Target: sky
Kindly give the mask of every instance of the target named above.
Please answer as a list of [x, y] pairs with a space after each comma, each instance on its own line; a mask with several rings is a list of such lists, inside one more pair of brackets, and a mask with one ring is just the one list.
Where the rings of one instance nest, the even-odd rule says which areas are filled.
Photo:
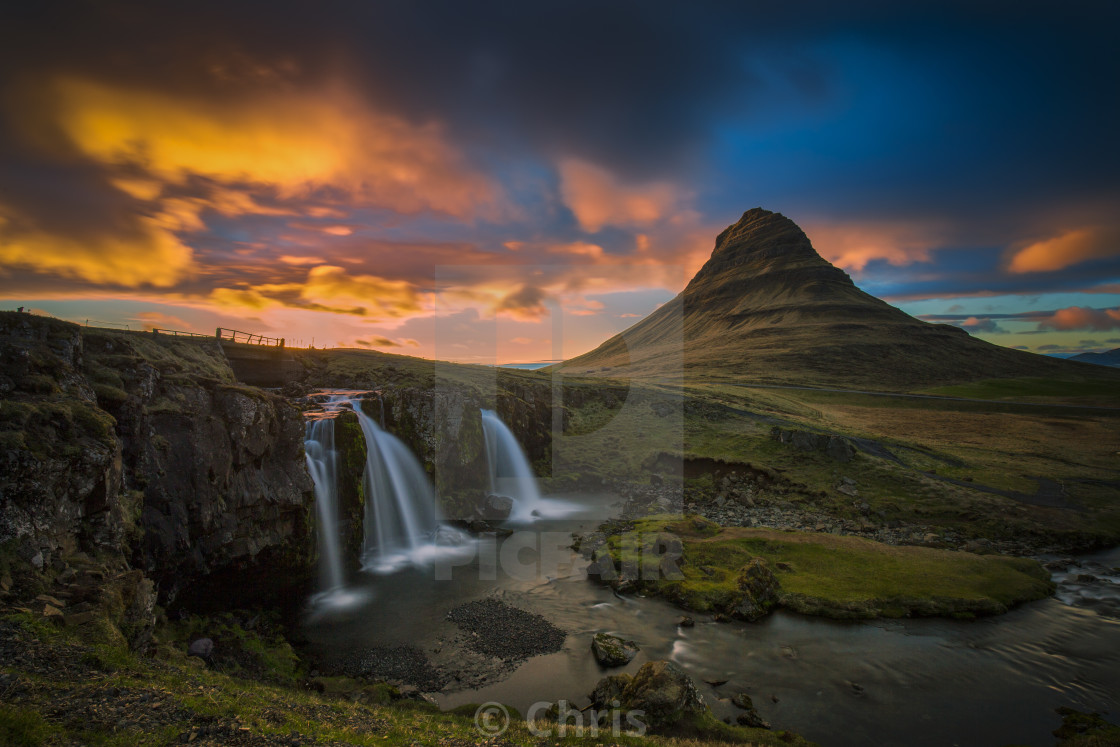
[[583, 353], [676, 295], [710, 254], [718, 233], [756, 205], [780, 212], [799, 223], [822, 256], [846, 270], [860, 287], [923, 319], [951, 323], [993, 343], [1052, 355], [1120, 347], [1120, 53], [1120, 5], [1113, 2], [762, 3], [740, 2], [503, 2], [131, 3], [97, 2], [6, 4], [0, 24], [0, 303], [85, 323], [214, 333], [217, 326], [284, 338], [288, 344], [349, 347], [481, 363], [553, 360]]

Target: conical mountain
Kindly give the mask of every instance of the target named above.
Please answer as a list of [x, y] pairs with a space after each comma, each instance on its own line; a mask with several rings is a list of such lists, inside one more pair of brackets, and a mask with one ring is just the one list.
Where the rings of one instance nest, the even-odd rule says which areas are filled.
[[845, 272], [820, 257], [801, 228], [783, 215], [755, 207], [717, 237], [712, 256], [678, 296], [635, 325], [590, 352], [565, 362], [561, 369], [568, 374], [590, 373], [648, 378], [676, 378], [683, 374], [685, 381], [728, 381], [902, 391], [931, 386], [984, 379], [1071, 373], [1071, 363], [988, 344], [951, 325], [925, 323], [859, 289]]

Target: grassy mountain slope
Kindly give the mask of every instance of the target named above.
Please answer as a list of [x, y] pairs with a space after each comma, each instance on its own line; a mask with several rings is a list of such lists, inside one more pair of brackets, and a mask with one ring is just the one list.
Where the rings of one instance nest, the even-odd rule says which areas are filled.
[[676, 380], [692, 383], [723, 381], [841, 387], [881, 391], [902, 391], [988, 379], [1034, 376], [1083, 381], [1109, 380], [1120, 386], [1120, 375], [1083, 365], [987, 344], [954, 326], [922, 322], [859, 289], [844, 272], [821, 258], [799, 226], [783, 216], [756, 207], [719, 235], [711, 258], [675, 299], [592, 351], [561, 364], [565, 373]]

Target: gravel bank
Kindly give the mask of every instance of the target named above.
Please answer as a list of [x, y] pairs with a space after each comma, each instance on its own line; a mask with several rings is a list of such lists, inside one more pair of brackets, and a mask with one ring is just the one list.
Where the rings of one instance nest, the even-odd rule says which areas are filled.
[[483, 599], [461, 605], [449, 611], [447, 618], [467, 634], [467, 645], [479, 653], [500, 658], [507, 661], [520, 661], [537, 655], [553, 653], [561, 649], [567, 634], [555, 626], [544, 617], [515, 608], [495, 599]]
[[351, 677], [411, 685], [424, 692], [440, 691], [447, 683], [447, 675], [432, 666], [426, 654], [417, 647], [412, 645], [391, 647], [374, 647], [358, 651], [348, 657], [342, 668], [343, 673]]

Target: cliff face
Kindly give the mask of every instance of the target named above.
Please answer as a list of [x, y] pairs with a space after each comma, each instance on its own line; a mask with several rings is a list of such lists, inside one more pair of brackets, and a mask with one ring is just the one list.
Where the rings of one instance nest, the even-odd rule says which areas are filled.
[[4, 313], [0, 323], [0, 542], [11, 542], [25, 558], [39, 565], [76, 551], [124, 553], [155, 582], [165, 603], [201, 577], [221, 572], [233, 573], [267, 565], [277, 573], [306, 568], [313, 554], [314, 542], [309, 516], [314, 496], [302, 455], [303, 423], [299, 412], [283, 399], [236, 383], [220, 349], [210, 340], [157, 339], [145, 334], [84, 330], [74, 325], [30, 315]]

